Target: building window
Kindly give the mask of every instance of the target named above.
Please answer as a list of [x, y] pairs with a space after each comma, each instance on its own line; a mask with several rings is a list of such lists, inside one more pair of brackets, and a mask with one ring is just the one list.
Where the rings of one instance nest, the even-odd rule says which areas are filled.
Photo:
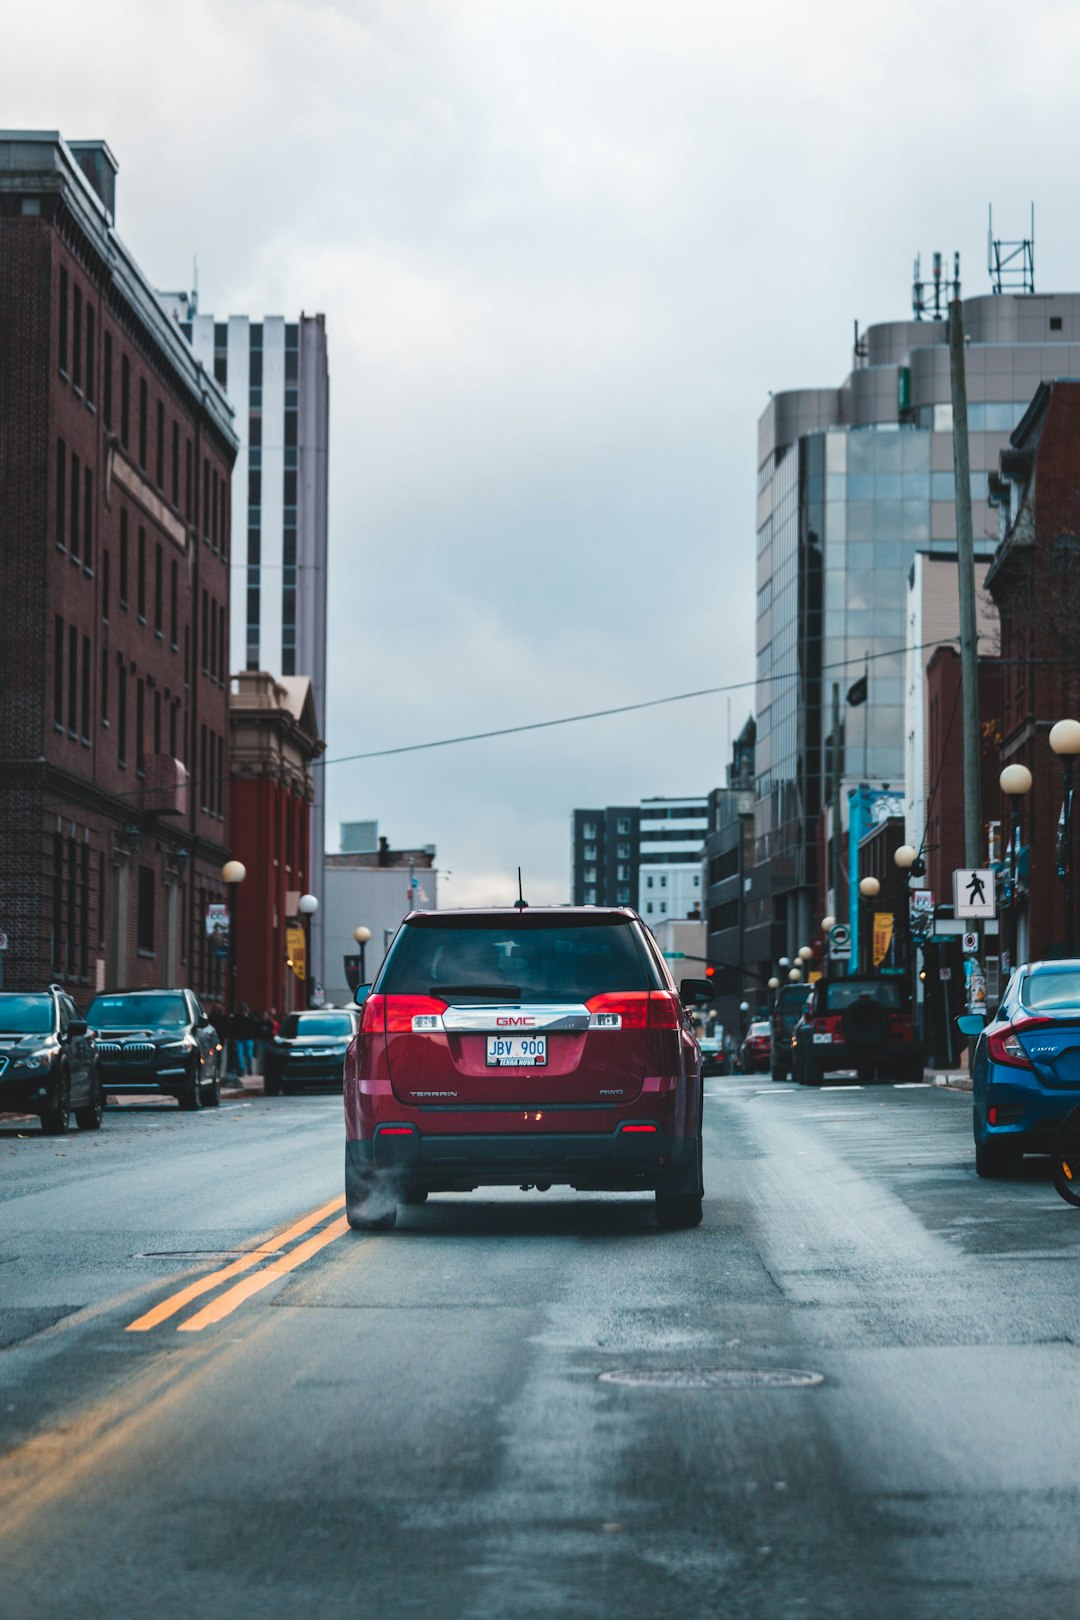
[[170, 704], [169, 713], [169, 750], [171, 758], [177, 758], [178, 736], [178, 718], [179, 700], [175, 700]]
[[77, 711], [78, 701], [78, 633], [74, 625], [68, 628], [68, 660], [67, 727], [69, 735], [74, 738], [77, 733], [78, 715]]
[[156, 404], [155, 480], [157, 488], [164, 493], [165, 481], [165, 423], [163, 402], [159, 399]]
[[201, 626], [200, 649], [200, 668], [203, 674], [207, 673], [207, 660], [209, 617], [209, 600], [207, 591], [203, 589], [201, 596]]
[[100, 718], [102, 727], [108, 727], [109, 723], [109, 653], [107, 647], [102, 647], [100, 662], [99, 691], [100, 711]]
[[117, 759], [119, 768], [126, 768], [127, 758], [127, 689], [128, 673], [122, 659], [118, 659], [118, 697], [117, 720]]
[[125, 353], [121, 358], [121, 414], [120, 435], [122, 447], [128, 451], [130, 447], [130, 363], [129, 358]]
[[59, 340], [58, 363], [60, 373], [66, 377], [68, 372], [68, 271], [61, 266], [59, 277]]
[[629, 859], [631, 855], [631, 846], [627, 843], [620, 843], [617, 847], [617, 857], [620, 859]]
[[64, 441], [58, 438], [56, 452], [56, 544], [62, 550], [66, 550], [66, 498], [67, 476], [67, 451]]
[[178, 640], [178, 563], [174, 558], [171, 562], [171, 570], [170, 583], [171, 587], [170, 606], [170, 644], [173, 651], [177, 650]]
[[188, 522], [192, 521], [193, 509], [193, 449], [191, 440], [187, 439], [185, 443], [185, 517]]
[[84, 469], [83, 506], [83, 565], [86, 571], [91, 571], [93, 564], [93, 474], [88, 466]]
[[216, 468], [213, 468], [211, 476], [211, 544], [214, 551], [218, 551], [218, 523], [219, 511], [218, 494], [219, 476]]
[[203, 486], [203, 536], [205, 540], [209, 540], [210, 528], [210, 488], [209, 465], [208, 460], [204, 457], [202, 470]]
[[119, 566], [119, 586], [118, 595], [121, 608], [127, 610], [129, 598], [129, 556], [128, 533], [128, 512], [123, 506], [120, 511]]
[[89, 940], [90, 882], [89, 876], [90, 858], [89, 845], [83, 842], [81, 853], [81, 886], [79, 952], [79, 972], [84, 978], [87, 974], [88, 970]]
[[52, 926], [51, 957], [52, 963], [58, 970], [61, 963], [62, 884], [63, 866], [63, 841], [60, 833], [54, 833], [53, 839], [52, 888]]
[[93, 306], [87, 301], [86, 308], [86, 372], [85, 395], [88, 404], [93, 404], [95, 395], [94, 374], [95, 348], [95, 312]]
[[160, 755], [162, 742], [162, 702], [161, 693], [155, 689], [154, 693], [153, 716], [153, 750], [155, 755]]
[[218, 620], [217, 605], [211, 600], [209, 604], [210, 626], [209, 672], [211, 679], [216, 679], [218, 664]]
[[73, 451], [71, 460], [70, 509], [70, 549], [72, 560], [77, 561], [79, 557], [80, 546], [79, 539], [79, 527], [80, 463], [79, 458]]
[[588, 860], [596, 860], [596, 847], [595, 843], [588, 843], [583, 846], [583, 859]]
[[136, 775], [141, 777], [145, 775], [145, 681], [139, 677], [136, 687], [135, 750]]
[[145, 528], [140, 524], [138, 531], [137, 564], [137, 613], [141, 622], [145, 622], [146, 618], [146, 539]]
[[63, 731], [64, 701], [64, 627], [62, 617], [56, 616], [54, 620], [54, 662], [53, 666], [54, 682], [54, 725], [59, 730]]
[[90, 741], [91, 686], [91, 645], [89, 636], [84, 636], [82, 646], [82, 680], [81, 703], [81, 737], [84, 744], [89, 747]]
[[223, 818], [224, 814], [224, 739], [220, 734], [217, 739], [216, 756], [217, 811], [219, 818]]
[[225, 607], [223, 603], [219, 608], [219, 636], [218, 640], [219, 658], [219, 668], [218, 673], [220, 682], [224, 686], [227, 681], [227, 619]]
[[103, 413], [105, 429], [112, 431], [112, 367], [113, 363], [112, 336], [110, 332], [106, 331], [103, 340]]
[[650, 889], [654, 886], [654, 878], [650, 875], [646, 877], [646, 887]]
[[180, 431], [178, 422], [174, 421], [172, 425], [171, 483], [171, 501], [174, 509], [179, 510], [180, 445]]
[[67, 841], [68, 848], [67, 935], [65, 943], [65, 960], [67, 971], [72, 974], [75, 970], [76, 958], [76, 922], [78, 863], [78, 847], [74, 837], [69, 837]]
[[102, 621], [108, 624], [110, 616], [110, 577], [111, 573], [110, 560], [110, 554], [106, 549], [102, 555], [101, 571], [102, 579]]
[[653, 913], [653, 901], [648, 901], [646, 905], [646, 913], [650, 915]]
[[72, 357], [72, 384], [77, 389], [81, 389], [82, 379], [82, 291], [78, 285], [73, 285]]
[[586, 840], [595, 840], [596, 836], [596, 825], [592, 823], [587, 823], [582, 825], [582, 837]]
[[155, 547], [154, 572], [154, 626], [155, 634], [159, 637], [163, 635], [164, 591], [164, 563], [162, 545], [158, 542]]
[[631, 822], [629, 818], [623, 817], [617, 819], [617, 834], [621, 836], [630, 834], [631, 830]]
[[140, 865], [138, 875], [137, 918], [137, 946], [140, 955], [153, 955], [155, 939], [155, 875], [152, 868]]
[[148, 386], [145, 378], [140, 378], [139, 387], [139, 418], [138, 459], [140, 468], [145, 471], [147, 467], [148, 451]]

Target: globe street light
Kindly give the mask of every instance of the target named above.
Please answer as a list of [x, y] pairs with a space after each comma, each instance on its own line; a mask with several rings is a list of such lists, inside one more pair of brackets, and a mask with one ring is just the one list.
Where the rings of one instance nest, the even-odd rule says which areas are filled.
[[[236, 948], [238, 925], [238, 897], [240, 884], [246, 879], [247, 871], [243, 863], [235, 859], [231, 859], [222, 866], [220, 876], [227, 888], [228, 937], [228, 952], [225, 1007], [227, 1036], [229, 1043], [227, 1058], [235, 1064], [235, 1041], [232, 1034], [232, 1023], [235, 1010], [237, 965]], [[225, 1072], [232, 1073], [227, 1059]]]
[[795, 983], [801, 981], [802, 977], [802, 971], [797, 967], [792, 967], [788, 974], [789, 981]]
[[805, 963], [813, 959], [814, 951], [809, 945], [804, 945], [799, 950], [797, 954], [797, 959]]
[[820, 925], [823, 934], [829, 934], [837, 923], [837, 919], [830, 914], [822, 919]]
[[767, 981], [769, 990], [774, 992], [780, 988], [780, 980], [774, 976]]
[[783, 969], [789, 968], [791, 964], [790, 958], [786, 956], [781, 956], [778, 960], [778, 966]]
[[1063, 800], [1059, 820], [1059, 832], [1057, 846], [1057, 871], [1064, 883], [1064, 950], [1070, 957], [1074, 951], [1074, 926], [1072, 872], [1072, 830], [1073, 762], [1076, 755], [1080, 753], [1080, 721], [1073, 719], [1062, 719], [1050, 729], [1049, 740], [1052, 750], [1061, 758], [1063, 767]]
[[319, 910], [319, 899], [311, 893], [303, 893], [296, 904], [301, 917], [304, 934], [304, 978], [305, 1006], [310, 1005], [310, 991], [313, 980], [311, 972], [310, 941], [310, 919]]
[[366, 984], [365, 957], [365, 951], [366, 945], [371, 938], [371, 930], [365, 926], [361, 925], [354, 928], [353, 937], [359, 948], [359, 984]]
[[[872, 958], [873, 948], [865, 918], [860, 918], [859, 941], [859, 956], [865, 971], [872, 971]], [[871, 874], [860, 879], [858, 886], [860, 896], [867, 902], [873, 901], [879, 896], [881, 887], [879, 879]]]
[[1008, 911], [1008, 969], [1015, 967], [1018, 945], [1019, 864], [1021, 845], [1020, 800], [1031, 791], [1033, 780], [1030, 770], [1022, 764], [1014, 763], [1001, 770], [999, 777], [999, 786], [1008, 799], [1010, 811], [1010, 823], [1006, 889], [1003, 899]]
[[871, 875], [859, 880], [859, 892], [864, 898], [871, 899], [876, 898], [880, 893], [880, 881], [875, 877]]

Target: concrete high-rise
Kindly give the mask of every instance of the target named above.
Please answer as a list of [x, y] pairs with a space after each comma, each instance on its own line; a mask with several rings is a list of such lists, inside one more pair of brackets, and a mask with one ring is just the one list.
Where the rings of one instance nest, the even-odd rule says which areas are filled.
[[[165, 294], [162, 300], [189, 340], [196, 358], [225, 390], [234, 407], [240, 446], [233, 475], [231, 603], [231, 641], [235, 669], [260, 670], [279, 676], [307, 675], [311, 680], [319, 735], [325, 737], [328, 516], [329, 373], [324, 315], [302, 316], [295, 322], [276, 315], [257, 320], [236, 314], [223, 321], [199, 312], [193, 299], [184, 294]], [[310, 881], [321, 888], [325, 845], [324, 771], [316, 769], [311, 821]], [[317, 912], [311, 924], [312, 976], [321, 980], [322, 924]]]
[[[747, 889], [745, 957], [766, 972], [781, 954], [790, 955], [817, 934], [818, 826], [826, 794], [832, 687], [837, 684], [846, 721], [843, 790], [860, 780], [895, 793], [903, 788], [906, 583], [916, 552], [955, 553], [951, 386], [945, 321], [915, 320], [872, 325], [857, 341], [851, 373], [839, 387], [777, 393], [759, 420], [757, 543], [757, 732], [755, 802], [755, 860]], [[989, 561], [997, 542], [997, 521], [987, 502], [989, 474], [1042, 380], [1080, 372], [1080, 295], [1002, 294], [963, 301], [976, 556]], [[848, 708], [842, 700], [866, 670], [867, 702]]]

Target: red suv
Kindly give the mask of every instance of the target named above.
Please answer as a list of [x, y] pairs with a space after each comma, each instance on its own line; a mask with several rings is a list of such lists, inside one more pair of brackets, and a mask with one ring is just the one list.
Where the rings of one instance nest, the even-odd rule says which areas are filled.
[[702, 1091], [700, 1054], [686, 1008], [712, 993], [707, 981], [686, 980], [677, 989], [649, 931], [629, 908], [516, 908], [412, 913], [405, 919], [374, 983], [355, 992], [362, 1023], [345, 1059], [346, 1185], [348, 1219], [357, 1230], [386, 1229], [394, 1224], [398, 1204], [420, 1204], [430, 1191], [468, 1191], [480, 1186], [518, 1185], [546, 1191], [554, 1182], [585, 1191], [654, 1190], [657, 1223], [666, 1229], [696, 1226], [702, 1218]]

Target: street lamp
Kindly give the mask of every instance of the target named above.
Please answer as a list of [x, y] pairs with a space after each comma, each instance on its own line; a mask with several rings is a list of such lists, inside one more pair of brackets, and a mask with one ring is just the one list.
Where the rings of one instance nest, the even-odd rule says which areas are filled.
[[801, 969], [797, 967], [792, 967], [788, 973], [788, 978], [790, 982], [795, 983], [801, 981], [803, 975]]
[[[227, 889], [228, 929], [228, 952], [225, 1007], [227, 1036], [229, 1041], [228, 1055], [235, 1063], [235, 1048], [231, 1028], [236, 999], [236, 976], [237, 972], [236, 949], [238, 922], [238, 899], [239, 887], [247, 875], [246, 868], [242, 862], [231, 858], [222, 866], [220, 876]], [[226, 1071], [232, 1073], [227, 1060]]]
[[[912, 924], [910, 882], [913, 875], [921, 876], [925, 871], [925, 864], [920, 859], [918, 851], [912, 844], [901, 844], [894, 852], [893, 859], [904, 886], [900, 899], [904, 951], [903, 964], [905, 980], [909, 981], [914, 959], [914, 952], [912, 946]], [[914, 1004], [915, 996], [913, 983], [909, 983], [907, 992]]]
[[1021, 763], [1013, 763], [1002, 770], [999, 776], [999, 786], [1008, 799], [1010, 812], [1009, 848], [1007, 870], [1007, 890], [1004, 900], [1009, 912], [1008, 969], [1012, 969], [1016, 961], [1018, 946], [1019, 867], [1021, 845], [1020, 802], [1031, 790], [1033, 782], [1031, 771]]
[[769, 990], [774, 992], [780, 988], [780, 979], [774, 976], [767, 981]]
[[809, 962], [813, 957], [814, 953], [812, 948], [808, 945], [803, 945], [799, 950], [797, 954], [797, 959], [804, 963]]
[[822, 919], [820, 925], [822, 933], [826, 935], [830, 933], [837, 923], [837, 919], [830, 914]]
[[1064, 882], [1064, 947], [1066, 955], [1071, 956], [1074, 950], [1074, 930], [1072, 868], [1072, 830], [1073, 762], [1076, 755], [1080, 753], [1080, 721], [1073, 719], [1062, 719], [1050, 729], [1049, 740], [1052, 750], [1061, 758], [1063, 767], [1063, 800], [1059, 818], [1057, 848], [1057, 872]]
[[[865, 923], [865, 919], [860, 919], [859, 942], [859, 954], [865, 971], [872, 971], [873, 950], [872, 941], [869, 937], [869, 930]], [[858, 885], [859, 893], [863, 900], [871, 902], [879, 896], [881, 887], [879, 879], [872, 875], [868, 875], [860, 880]], [[869, 910], [864, 906], [864, 913]]]
[[782, 969], [786, 969], [790, 967], [791, 963], [790, 958], [786, 956], [781, 956], [778, 960], [778, 966]]
[[359, 948], [359, 984], [366, 984], [365, 955], [365, 948], [371, 937], [371, 930], [361, 924], [353, 930], [353, 937]]
[[310, 920], [319, 908], [319, 899], [311, 893], [303, 893], [297, 903], [304, 930], [305, 949], [304, 978], [305, 1006], [310, 1005], [310, 987], [312, 983], [310, 945]]

